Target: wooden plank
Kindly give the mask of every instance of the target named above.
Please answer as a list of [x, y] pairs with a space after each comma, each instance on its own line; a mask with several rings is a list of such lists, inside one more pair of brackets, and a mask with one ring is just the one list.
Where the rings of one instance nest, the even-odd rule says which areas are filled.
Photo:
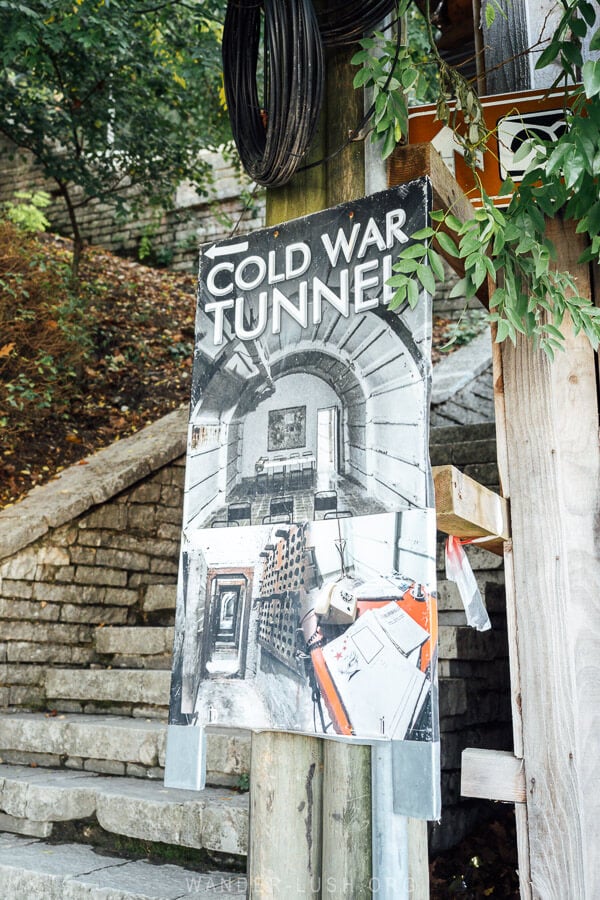
[[467, 748], [462, 752], [461, 773], [461, 796], [486, 799], [515, 803], [526, 803], [526, 790], [523, 760], [517, 757], [510, 751], [489, 750], [474, 748]]
[[327, 891], [332, 895], [360, 897], [369, 895], [372, 873], [371, 810], [370, 803], [364, 803], [371, 795], [371, 745], [355, 746], [337, 741], [325, 741], [324, 752], [323, 809], [323, 847], [321, 875], [324, 895]]
[[307, 896], [320, 897], [322, 825], [323, 741], [319, 738], [280, 732], [253, 732], [251, 746], [250, 823], [248, 865], [248, 897], [254, 900], [279, 900], [283, 897]]
[[428, 849], [428, 828], [427, 821], [412, 818], [407, 820], [408, 824], [408, 887], [410, 900], [429, 900], [430, 896], [429, 883]]
[[490, 541], [482, 542], [484, 548], [503, 555], [503, 542], [510, 537], [508, 508], [506, 500], [468, 476], [462, 473], [455, 466], [447, 465], [432, 468], [436, 502], [436, 518], [438, 530], [464, 539], [473, 538], [490, 537]]
[[[389, 158], [388, 180], [390, 187], [423, 175], [428, 175], [432, 181], [433, 208], [452, 212], [462, 222], [467, 221], [474, 216], [474, 208], [431, 143], [417, 143], [398, 147]], [[436, 248], [460, 277], [464, 276], [464, 263], [447, 253], [435, 242]], [[489, 286], [487, 280], [477, 292], [477, 296], [486, 307], [489, 303]], [[442, 226], [442, 230], [446, 231], [455, 239], [454, 233]]]
[[[505, 416], [497, 429], [505, 431], [510, 492], [516, 619], [514, 631], [519, 667], [527, 793], [527, 821], [530, 855], [530, 879], [533, 896], [591, 898], [600, 895], [600, 861], [597, 854], [599, 819], [598, 795], [600, 746], [599, 712], [600, 706], [600, 610], [597, 599], [600, 594], [600, 559], [595, 537], [600, 506], [600, 464], [597, 434], [598, 414], [594, 355], [584, 337], [575, 338], [565, 322], [566, 351], [552, 364], [526, 340], [519, 338], [515, 346], [505, 341], [501, 347], [502, 377]], [[582, 243], [560, 223], [553, 223], [551, 234], [559, 251], [558, 265], [577, 276], [579, 292], [586, 294], [588, 273], [576, 265]], [[519, 871], [526, 873], [527, 860], [519, 859]]]

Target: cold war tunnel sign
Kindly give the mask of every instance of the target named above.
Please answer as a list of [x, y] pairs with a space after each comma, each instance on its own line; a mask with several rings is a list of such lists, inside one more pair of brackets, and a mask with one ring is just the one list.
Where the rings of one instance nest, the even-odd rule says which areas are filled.
[[398, 813], [434, 818], [439, 814], [436, 662], [435, 517], [428, 453], [428, 402], [430, 387], [430, 299], [423, 294], [417, 308], [388, 309], [393, 292], [387, 285], [397, 253], [428, 220], [431, 190], [427, 179], [419, 179], [389, 191], [208, 247], [201, 258], [167, 756], [167, 784], [196, 788], [204, 782], [204, 727], [210, 725], [296, 730], [344, 739], [392, 740]]

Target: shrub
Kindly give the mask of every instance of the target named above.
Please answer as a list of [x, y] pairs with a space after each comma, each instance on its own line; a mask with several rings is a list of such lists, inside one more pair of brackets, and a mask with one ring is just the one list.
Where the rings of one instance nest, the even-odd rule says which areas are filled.
[[18, 431], [28, 429], [52, 415], [63, 415], [79, 392], [77, 376], [89, 347], [83, 304], [70, 288], [70, 271], [68, 254], [48, 251], [39, 239], [8, 221], [0, 221], [0, 430]]

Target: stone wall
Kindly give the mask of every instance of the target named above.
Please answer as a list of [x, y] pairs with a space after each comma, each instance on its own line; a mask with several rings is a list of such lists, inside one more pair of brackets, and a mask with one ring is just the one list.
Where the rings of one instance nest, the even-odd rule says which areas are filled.
[[[46, 672], [53, 667], [103, 667], [135, 665], [140, 668], [170, 668], [170, 648], [165, 645], [164, 628], [155, 633], [161, 638], [152, 645], [128, 641], [129, 651], [108, 626], [172, 625], [175, 605], [183, 489], [186, 411], [181, 411], [96, 454], [84, 465], [73, 466], [47, 485], [35, 489], [21, 502], [0, 512], [0, 706], [44, 708], [51, 702], [55, 708], [86, 711], [85, 704], [56, 700], [46, 694]], [[140, 713], [154, 704], [138, 704]], [[131, 714], [131, 703], [123, 711]]]
[[[512, 733], [503, 559], [475, 545], [465, 547], [492, 622], [492, 630], [481, 633], [467, 626], [465, 613], [456, 585], [445, 578], [444, 535], [439, 535], [438, 546], [440, 719], [442, 764], [442, 820], [431, 827], [430, 848], [434, 852], [452, 846], [478, 822], [493, 811], [491, 802], [460, 798], [460, 775], [461, 753], [468, 746], [488, 749], [512, 749]], [[495, 427], [493, 423], [431, 428], [430, 452], [432, 465], [452, 464], [491, 489], [498, 491], [498, 473], [496, 461]]]
[[[250, 186], [221, 155], [206, 151], [202, 154], [211, 167], [212, 181], [206, 196], [200, 196], [188, 185], [182, 182], [173, 199], [173, 209], [161, 215], [147, 207], [126, 219], [117, 218], [113, 207], [94, 200], [78, 211], [79, 226], [86, 241], [125, 256], [139, 259], [143, 246], [146, 252], [141, 260], [147, 264], [161, 264], [177, 270], [196, 271], [199, 244], [228, 237], [235, 225], [240, 234], [261, 227], [264, 221], [264, 193], [258, 190], [252, 197]], [[29, 153], [19, 151], [3, 139], [0, 143], [0, 203], [13, 199], [15, 191], [46, 190], [52, 196], [52, 204], [44, 211], [54, 230], [69, 237], [71, 231], [65, 204], [54, 183], [45, 179]], [[131, 190], [130, 196], [135, 199], [136, 191]]]

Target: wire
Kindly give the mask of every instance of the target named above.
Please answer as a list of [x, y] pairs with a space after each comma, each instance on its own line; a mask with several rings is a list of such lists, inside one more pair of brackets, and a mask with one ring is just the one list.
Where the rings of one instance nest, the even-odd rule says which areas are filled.
[[364, 36], [365, 32], [371, 32], [391, 13], [396, 9], [398, 0], [352, 0], [348, 2], [339, 3], [318, 14], [318, 19], [323, 41], [326, 46], [337, 47], [349, 45], [357, 42]]
[[[223, 35], [223, 55], [224, 85], [233, 136], [244, 168], [257, 183], [272, 187], [284, 184], [292, 177], [310, 146], [316, 130], [323, 98], [325, 70], [323, 46], [316, 15], [310, 0], [229, 0]], [[261, 30], [261, 11], [263, 11], [265, 85], [264, 90], [265, 110], [261, 108], [257, 83], [257, 71]]]

